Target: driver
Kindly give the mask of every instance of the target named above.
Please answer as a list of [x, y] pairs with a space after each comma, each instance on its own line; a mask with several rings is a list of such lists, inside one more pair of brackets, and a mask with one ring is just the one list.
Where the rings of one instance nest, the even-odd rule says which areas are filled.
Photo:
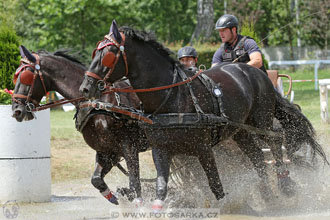
[[216, 23], [216, 28], [219, 32], [222, 43], [220, 47], [215, 53], [212, 60], [212, 67], [220, 63], [225, 62], [232, 62], [237, 59], [237, 62], [242, 62], [260, 69], [266, 73], [266, 70], [263, 64], [261, 51], [258, 46], [254, 39], [247, 36], [243, 36], [238, 34], [238, 20], [234, 15], [226, 14], [221, 16]]

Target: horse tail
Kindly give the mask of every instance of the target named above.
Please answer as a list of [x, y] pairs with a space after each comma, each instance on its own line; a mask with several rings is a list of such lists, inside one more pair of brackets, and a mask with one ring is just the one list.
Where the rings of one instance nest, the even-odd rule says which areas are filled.
[[284, 130], [284, 134], [286, 141], [286, 147], [289, 155], [293, 155], [293, 153], [299, 150], [304, 143], [309, 145], [313, 152], [314, 156], [316, 152], [324, 161], [324, 162], [330, 165], [328, 161], [325, 153], [323, 149], [317, 141], [316, 142], [315, 131], [311, 123], [302, 113], [295, 105], [291, 104], [288, 100], [284, 98], [277, 92], [276, 93], [275, 118], [279, 120]]

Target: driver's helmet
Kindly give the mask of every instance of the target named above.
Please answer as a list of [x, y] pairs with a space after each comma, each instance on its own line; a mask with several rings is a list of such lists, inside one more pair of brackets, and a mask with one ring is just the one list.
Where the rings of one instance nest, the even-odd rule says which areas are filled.
[[238, 25], [238, 20], [234, 15], [226, 14], [222, 16], [217, 20], [215, 27], [215, 29], [219, 29], [228, 28], [236, 27], [237, 29]]
[[198, 54], [196, 50], [194, 50], [196, 49], [190, 46], [186, 46], [182, 48], [178, 51], [177, 55], [178, 59], [185, 57], [192, 57], [197, 58], [198, 56]]

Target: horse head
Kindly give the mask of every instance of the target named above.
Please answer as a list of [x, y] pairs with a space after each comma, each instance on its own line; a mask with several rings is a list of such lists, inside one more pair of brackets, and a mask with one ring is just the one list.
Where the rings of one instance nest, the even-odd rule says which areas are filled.
[[34, 117], [33, 112], [32, 114], [34, 108], [39, 105], [40, 101], [47, 91], [40, 70], [39, 56], [37, 54], [33, 54], [22, 45], [18, 48], [20, 48], [21, 60], [20, 65], [16, 71], [13, 79], [15, 86], [14, 93], [12, 97], [12, 106], [13, 116], [16, 120], [20, 122], [24, 119], [28, 120], [32, 120]]
[[81, 85], [79, 91], [84, 94], [85, 98], [98, 98], [101, 96], [101, 92], [106, 89], [107, 83], [111, 83], [116, 81], [124, 76], [128, 74], [128, 67], [126, 55], [125, 50], [125, 35], [118, 30], [116, 22], [114, 20], [111, 25], [109, 33], [105, 35], [103, 40], [98, 42], [96, 47], [93, 52], [92, 57], [92, 61], [87, 71], [86, 71], [84, 80]]

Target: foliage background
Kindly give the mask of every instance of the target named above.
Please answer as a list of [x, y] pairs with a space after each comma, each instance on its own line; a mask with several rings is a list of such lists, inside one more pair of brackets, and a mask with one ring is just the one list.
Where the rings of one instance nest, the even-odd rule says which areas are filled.
[[[115, 18], [120, 26], [127, 25], [143, 30], [155, 32], [159, 40], [167, 45], [179, 45], [179, 47], [186, 45], [189, 41], [197, 23], [197, 0], [182, 0], [178, 1], [158, 0], [47, 0], [43, 1], [35, 0], [0, 0], [0, 22], [10, 24], [22, 39], [22, 43], [31, 50], [43, 49], [52, 51], [63, 48], [71, 48], [86, 64], [90, 62], [90, 55], [96, 43], [108, 32], [111, 21]], [[288, 46], [292, 48], [297, 44], [297, 34], [299, 29], [302, 46], [317, 46], [327, 51], [330, 37], [329, 21], [330, 7], [330, 0], [297, 0], [299, 7], [295, 5], [296, 0], [226, 0], [227, 4], [226, 12], [234, 14], [238, 17], [241, 28], [244, 21], [248, 21], [253, 24], [257, 38], [264, 40], [261, 43], [263, 47], [276, 46]], [[213, 1], [214, 13], [214, 23], [224, 12], [224, 0]], [[219, 34], [215, 30], [206, 43], [206, 48], [214, 46], [214, 52], [220, 44]], [[295, 15], [299, 8], [300, 22], [298, 24]]]
[[19, 52], [19, 42], [20, 42], [18, 37], [13, 29], [5, 25], [0, 25], [0, 89], [8, 88], [9, 89], [13, 89], [14, 86], [12, 80], [12, 76], [19, 64], [20, 57]]

